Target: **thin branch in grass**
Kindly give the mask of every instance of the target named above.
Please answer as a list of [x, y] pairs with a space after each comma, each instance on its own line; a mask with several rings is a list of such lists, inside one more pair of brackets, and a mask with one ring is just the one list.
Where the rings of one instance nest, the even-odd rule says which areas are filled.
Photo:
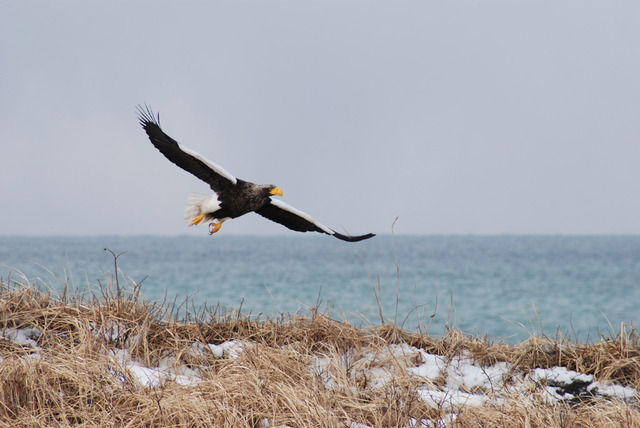
[[380, 319], [380, 324], [385, 324], [381, 302], [381, 282], [379, 274], [377, 276], [378, 281], [377, 282], [377, 293], [375, 289], [374, 288], [374, 293], [375, 297], [378, 307]]
[[395, 239], [394, 227], [400, 216], [397, 216], [394, 220], [391, 226], [392, 242], [393, 251], [394, 255], [396, 270], [396, 296], [395, 305], [394, 324], [398, 325], [397, 322], [399, 299], [400, 272]]
[[141, 290], [142, 283], [148, 278], [148, 274], [141, 279], [141, 280], [137, 282], [133, 281], [134, 286], [133, 291], [133, 299], [136, 303], [138, 301]]
[[104, 250], [110, 252], [112, 255], [114, 259], [114, 271], [116, 287], [117, 296], [118, 300], [121, 298], [121, 291], [119, 281], [119, 275], [118, 273], [119, 271], [117, 263], [117, 259], [122, 255], [126, 253], [128, 251], [124, 251], [116, 255], [111, 249], [105, 247]]

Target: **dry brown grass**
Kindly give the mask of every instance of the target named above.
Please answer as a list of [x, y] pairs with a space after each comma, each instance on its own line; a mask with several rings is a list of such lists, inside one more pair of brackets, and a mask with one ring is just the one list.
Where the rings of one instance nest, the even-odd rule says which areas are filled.
[[[362, 354], [378, 350], [382, 354], [391, 344], [404, 343], [450, 359], [465, 352], [487, 366], [504, 360], [525, 373], [536, 367], [563, 367], [640, 388], [640, 346], [633, 330], [591, 345], [534, 337], [520, 344], [492, 343], [451, 330], [441, 338], [404, 331], [390, 325], [361, 329], [319, 313], [277, 320], [255, 320], [236, 314], [221, 316], [208, 312], [189, 322], [178, 322], [167, 306], [138, 300], [137, 293], [104, 293], [84, 299], [56, 298], [32, 285], [3, 280], [0, 284], [0, 329], [36, 327], [41, 333], [37, 341], [38, 349], [0, 337], [0, 423], [5, 426], [174, 426], [259, 427], [268, 418], [268, 427], [343, 427], [354, 422], [376, 427], [406, 426], [412, 421], [437, 421], [452, 410], [433, 408], [420, 399], [417, 390], [427, 381], [406, 372], [406, 364], [392, 356], [359, 369]], [[547, 403], [532, 394], [530, 401], [513, 396], [500, 404], [454, 408], [457, 418], [451, 426], [488, 427], [539, 427], [640, 426], [640, 412], [634, 403], [602, 399], [573, 403]], [[111, 351], [126, 348], [139, 363], [154, 368], [164, 360], [176, 366], [197, 369], [201, 382], [185, 386], [170, 378], [152, 387], [145, 387]], [[218, 344], [232, 340], [241, 340], [245, 347], [237, 359], [216, 356], [212, 351], [194, 352], [194, 344]], [[366, 369], [381, 367], [394, 371], [393, 381], [377, 387]], [[334, 384], [330, 387], [312, 367], [316, 358], [328, 358]]]

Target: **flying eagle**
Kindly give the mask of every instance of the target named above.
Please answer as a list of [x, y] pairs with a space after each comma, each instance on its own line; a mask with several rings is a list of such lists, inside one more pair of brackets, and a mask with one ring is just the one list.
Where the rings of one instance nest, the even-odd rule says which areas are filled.
[[149, 107], [138, 106], [138, 113], [140, 124], [146, 132], [152, 144], [170, 161], [208, 184], [215, 193], [214, 195], [204, 195], [191, 193], [188, 198], [185, 210], [185, 220], [190, 226], [209, 221], [209, 234], [219, 231], [223, 222], [243, 215], [253, 211], [292, 230], [301, 232], [314, 231], [331, 235], [344, 241], [355, 242], [373, 237], [372, 233], [356, 236], [343, 235], [323, 225], [307, 214], [279, 200], [270, 198], [275, 195], [283, 196], [282, 190], [274, 185], [259, 185], [236, 178], [224, 169], [195, 152], [182, 146], [161, 130], [159, 119]]

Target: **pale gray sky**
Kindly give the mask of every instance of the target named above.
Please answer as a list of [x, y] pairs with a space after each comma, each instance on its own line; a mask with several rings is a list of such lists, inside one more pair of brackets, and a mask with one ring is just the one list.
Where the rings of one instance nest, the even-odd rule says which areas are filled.
[[[206, 234], [206, 228], [188, 229], [182, 222], [183, 207], [189, 191], [208, 192], [208, 186], [170, 163], [151, 145], [136, 119], [135, 104], [147, 103], [160, 112], [163, 128], [169, 135], [244, 179], [281, 186], [284, 200], [338, 231], [388, 233], [397, 215], [396, 234], [499, 233], [640, 233], [640, 2], [634, 1], [364, 1], [335, 1], [231, 1], [165, 2], [7, 1], [0, 3], [0, 234], [54, 235], [139, 234]], [[220, 234], [293, 233], [254, 214], [224, 224]]]

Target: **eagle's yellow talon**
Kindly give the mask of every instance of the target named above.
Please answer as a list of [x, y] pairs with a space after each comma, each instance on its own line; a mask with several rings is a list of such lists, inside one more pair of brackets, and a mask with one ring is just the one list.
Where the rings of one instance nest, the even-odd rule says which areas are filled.
[[192, 225], [197, 225], [201, 223], [205, 216], [205, 214], [203, 213], [194, 218], [194, 219], [191, 224]]
[[209, 233], [210, 235], [215, 233], [219, 231], [221, 227], [222, 223], [222, 222], [213, 222], [209, 224]]

